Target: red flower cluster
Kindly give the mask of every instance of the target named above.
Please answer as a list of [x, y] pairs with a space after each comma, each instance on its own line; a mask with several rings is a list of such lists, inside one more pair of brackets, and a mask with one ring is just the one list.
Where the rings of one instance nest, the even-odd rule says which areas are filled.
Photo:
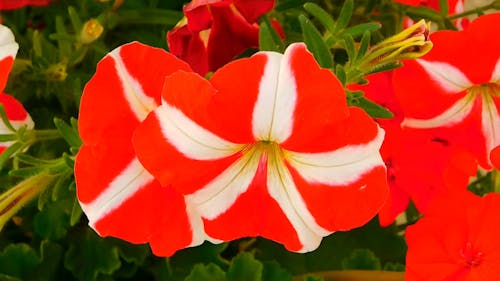
[[28, 6], [44, 6], [50, 4], [51, 0], [0, 0], [0, 11], [3, 10], [13, 10], [22, 8]]
[[[381, 152], [388, 169], [388, 180], [391, 190], [391, 195], [379, 215], [381, 225], [391, 224], [397, 215], [406, 209], [410, 198], [425, 217], [407, 230], [408, 251], [406, 280], [493, 280], [500, 258], [495, 252], [499, 245], [494, 235], [498, 235], [496, 219], [490, 218], [500, 206], [499, 196], [493, 195], [481, 198], [466, 192], [469, 178], [476, 173], [477, 163], [485, 169], [500, 167], [500, 117], [498, 111], [500, 88], [500, 38], [491, 27], [500, 24], [500, 13], [480, 17], [469, 25], [464, 31], [438, 31], [429, 36], [435, 47], [423, 58], [404, 62], [405, 66], [390, 73], [382, 73], [368, 77], [370, 84], [363, 87], [367, 97], [387, 107], [395, 113], [395, 118], [388, 120], [377, 120], [386, 131], [386, 137]], [[477, 56], [465, 54], [482, 54]]]
[[237, 60], [221, 68], [208, 81], [191, 71], [187, 65], [163, 51], [132, 42], [115, 50], [100, 62], [95, 75], [86, 86], [81, 102], [79, 128], [84, 144], [77, 156], [75, 169], [78, 197], [92, 227], [102, 235], [112, 235], [137, 243], [149, 241], [156, 255], [170, 255], [178, 249], [199, 244], [204, 240], [225, 241], [248, 236], [262, 236], [283, 244], [291, 251], [304, 252], [316, 249], [323, 237], [337, 230], [348, 230], [362, 225], [373, 217], [385, 200], [387, 192], [385, 167], [379, 153], [384, 133], [363, 110], [347, 106], [342, 85], [329, 70], [321, 69], [303, 44], [293, 44], [282, 54], [271, 52], [260, 52], [249, 58]]
[[[26, 126], [31, 129], [34, 125], [32, 120], [20, 102], [18, 102], [15, 98], [4, 93], [3, 92], [18, 49], [18, 45], [15, 41], [14, 36], [7, 26], [0, 25], [0, 104], [3, 106], [8, 119], [13, 128], [17, 129], [22, 126]], [[11, 134], [13, 133], [6, 124], [0, 121], [0, 134]], [[2, 142], [0, 145], [0, 153], [2, 153], [5, 149], [11, 145], [11, 142]]]
[[204, 76], [207, 72], [216, 70], [236, 57], [249, 48], [257, 48], [259, 28], [257, 23], [258, 18], [273, 8], [274, 0], [195, 0], [184, 6], [185, 18], [173, 29], [167, 33], [167, 42], [171, 53], [189, 63], [193, 70]]

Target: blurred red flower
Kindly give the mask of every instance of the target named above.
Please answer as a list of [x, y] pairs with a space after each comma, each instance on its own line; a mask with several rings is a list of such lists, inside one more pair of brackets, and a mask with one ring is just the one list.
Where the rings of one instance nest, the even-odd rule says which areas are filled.
[[403, 127], [425, 130], [442, 139], [449, 140], [453, 145], [457, 145], [467, 150], [477, 158], [481, 166], [487, 169], [491, 168], [489, 157], [490, 151], [500, 144], [500, 118], [497, 107], [500, 102], [499, 96], [500, 90], [500, 38], [491, 27], [500, 24], [500, 13], [482, 16], [474, 21], [463, 31], [439, 31], [429, 35], [435, 47], [423, 58], [412, 61], [405, 61], [405, 66], [394, 71], [394, 89], [404, 114]]
[[456, 281], [497, 280], [500, 275], [500, 242], [498, 238], [500, 234], [500, 194], [492, 193], [482, 198], [469, 193], [464, 193], [457, 195], [449, 195], [433, 202], [427, 214], [415, 224], [406, 229], [406, 239], [408, 246], [405, 281]]
[[[24, 108], [22, 104], [13, 97], [3, 93], [11, 69], [18, 49], [18, 45], [15, 41], [15, 39], [10, 29], [0, 24], [0, 104], [2, 104], [6, 113], [7, 118], [14, 129], [17, 129], [22, 126], [26, 126], [29, 128], [33, 128], [34, 124], [31, 118]], [[12, 134], [13, 132], [0, 119], [0, 134]], [[10, 142], [2, 142], [0, 145], [0, 153], [9, 147], [12, 143]]]
[[195, 0], [184, 6], [185, 18], [173, 29], [167, 33], [167, 42], [171, 53], [189, 63], [194, 70], [201, 75], [205, 75], [208, 71], [214, 71], [250, 48], [258, 48], [258, 37], [259, 27], [257, 23], [258, 18], [273, 8], [274, 0]]
[[45, 6], [49, 4], [53, 1], [51, 0], [0, 0], [0, 10], [13, 10], [21, 8], [28, 6]]

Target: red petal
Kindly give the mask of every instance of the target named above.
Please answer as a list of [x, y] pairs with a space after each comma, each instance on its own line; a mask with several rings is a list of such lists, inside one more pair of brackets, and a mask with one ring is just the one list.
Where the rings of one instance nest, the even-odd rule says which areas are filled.
[[259, 169], [247, 191], [240, 196], [228, 210], [213, 220], [204, 220], [205, 230], [210, 236], [224, 241], [228, 241], [244, 237], [248, 237], [261, 236], [285, 245], [286, 248], [291, 251], [300, 251], [303, 247], [297, 235], [295, 230], [288, 220], [277, 202], [269, 195], [266, 184], [267, 178], [267, 162], [264, 157], [261, 161]]
[[6, 94], [1, 93], [0, 96], [0, 102], [4, 107], [6, 113], [9, 120], [12, 121], [26, 122], [27, 118], [29, 118], [27, 112], [23, 106], [18, 100], [11, 96]]
[[[338, 80], [329, 70], [320, 68], [311, 53], [307, 51], [304, 45], [297, 45], [290, 55], [290, 64], [296, 84], [297, 98], [294, 114], [293, 127], [293, 132], [289, 139], [282, 143], [282, 147], [288, 150], [303, 152], [314, 152], [329, 151], [345, 144], [343, 141], [336, 141], [331, 132], [332, 129], [342, 130], [346, 128], [340, 128], [342, 123], [349, 115], [349, 110], [347, 106], [345, 94], [342, 86]], [[372, 139], [376, 134], [376, 127], [374, 123], [363, 130], [365, 131], [361, 135]], [[357, 130], [358, 126], [352, 126], [350, 130]], [[364, 139], [359, 139], [359, 143], [365, 141]]]
[[257, 22], [258, 18], [273, 9], [275, 1], [273, 0], [234, 0], [234, 4], [239, 13], [241, 13], [246, 20], [250, 23], [254, 23]]
[[[224, 170], [238, 158], [239, 154], [207, 161], [192, 159], [180, 152], [174, 143], [169, 142], [168, 137], [164, 135], [161, 120], [164, 114], [157, 109], [155, 114], [149, 115], [146, 119], [137, 129], [134, 135], [134, 145], [140, 160], [155, 177], [164, 185], [171, 185], [185, 193], [191, 193], [204, 186]], [[208, 104], [215, 91], [208, 82], [196, 74], [183, 72], [178, 72], [167, 78], [163, 96], [166, 103], [171, 104], [172, 108], [179, 110], [196, 125], [209, 130], [217, 124], [211, 122], [206, 110]], [[195, 132], [187, 132], [196, 140]], [[182, 126], [177, 122], [172, 122], [173, 126]], [[162, 109], [168, 105], [162, 105]]]
[[186, 24], [182, 26], [176, 27], [167, 32], [167, 42], [171, 53], [175, 55], [188, 63], [193, 69], [195, 71], [201, 75], [205, 75], [209, 70], [208, 61], [208, 57], [205, 43], [202, 39], [199, 32], [191, 32]]
[[[98, 63], [96, 73], [86, 86], [81, 101], [79, 121], [79, 133], [85, 144], [97, 144], [101, 138], [107, 138], [112, 136], [126, 140], [131, 138], [134, 129], [138, 122], [159, 104], [161, 91], [166, 76], [180, 69], [190, 71], [189, 66], [163, 50], [150, 47], [136, 42], [121, 46]], [[123, 81], [127, 81], [124, 85]]]
[[13, 10], [21, 8], [27, 6], [43, 6], [47, 5], [52, 1], [50, 0], [1, 0], [0, 3], [0, 10]]
[[258, 48], [258, 34], [259, 30], [258, 26], [247, 22], [242, 16], [236, 13], [229, 7], [217, 7], [213, 6], [211, 9], [213, 20], [208, 41], [207, 49], [209, 61], [209, 69], [213, 71], [221, 67], [249, 48]]
[[80, 134], [84, 143], [77, 156], [75, 164], [75, 172], [78, 198], [89, 219], [89, 223], [102, 235], [114, 236], [136, 243], [150, 242], [154, 253], [160, 255], [171, 255], [177, 250], [195, 244], [201, 243], [204, 235], [187, 212], [183, 197], [171, 188], [162, 188], [142, 166], [136, 158], [131, 139], [135, 128], [139, 123], [159, 102], [163, 83], [166, 76], [179, 69], [190, 70], [187, 65], [164, 51], [136, 43], [131, 43], [117, 49], [103, 59], [98, 65], [96, 73], [85, 88], [81, 103], [79, 123]]

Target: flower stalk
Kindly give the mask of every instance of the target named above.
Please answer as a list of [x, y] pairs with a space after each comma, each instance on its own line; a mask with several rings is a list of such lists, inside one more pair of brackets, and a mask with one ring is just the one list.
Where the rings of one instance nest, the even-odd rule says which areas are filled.
[[2, 194], [0, 196], [0, 230], [2, 230], [3, 226], [11, 219], [13, 215], [17, 213], [20, 209], [34, 198], [51, 183], [54, 178], [54, 176], [47, 173], [41, 173], [25, 180], [19, 183]]

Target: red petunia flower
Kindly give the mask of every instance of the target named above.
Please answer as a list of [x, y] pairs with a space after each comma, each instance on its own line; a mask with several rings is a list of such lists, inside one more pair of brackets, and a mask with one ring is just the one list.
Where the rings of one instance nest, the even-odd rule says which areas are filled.
[[172, 185], [193, 203], [204, 219], [205, 231], [212, 237], [225, 241], [248, 236], [261, 236], [282, 243], [291, 251], [304, 252], [316, 249], [322, 238], [337, 230], [347, 230], [363, 225], [375, 215], [386, 198], [387, 188], [385, 169], [379, 151], [385, 133], [362, 109], [347, 106], [343, 86], [328, 69], [321, 69], [305, 44], [291, 44], [283, 54], [272, 52], [260, 52], [251, 57], [235, 61], [218, 70], [208, 81], [196, 74], [180, 71], [168, 77], [162, 95], [162, 104], [139, 125], [134, 136], [134, 146], [141, 163], [164, 185]]
[[414, 225], [408, 227], [406, 231], [406, 239], [408, 246], [405, 281], [449, 281], [497, 280], [500, 275], [500, 242], [498, 238], [500, 234], [500, 194], [491, 193], [482, 198], [469, 193], [446, 197], [434, 203], [428, 214]]
[[500, 92], [500, 38], [491, 27], [497, 25], [500, 21], [500, 13], [480, 17], [472, 23], [468, 28], [461, 32], [447, 31], [439, 31], [430, 35], [435, 47], [427, 55], [420, 59], [405, 62], [405, 67], [396, 70], [394, 80], [395, 91], [405, 115], [404, 127], [431, 130], [454, 143], [467, 149], [476, 156], [483, 167], [490, 168], [489, 154], [492, 149], [500, 144], [500, 118], [498, 112], [497, 105], [500, 101], [498, 97]]
[[[34, 124], [31, 118], [22, 105], [22, 104], [13, 97], [3, 93], [3, 91], [6, 85], [8, 77], [18, 49], [18, 45], [15, 41], [15, 39], [10, 29], [0, 24], [0, 102], [4, 107], [8, 119], [15, 130], [22, 126], [26, 126], [29, 128], [33, 128]], [[12, 134], [9, 128], [0, 120], [0, 134]], [[12, 144], [11, 142], [0, 143], [0, 153]]]
[[97, 67], [96, 73], [85, 87], [81, 101], [79, 121], [79, 131], [83, 144], [76, 158], [75, 167], [78, 200], [89, 220], [89, 224], [102, 236], [113, 236], [135, 243], [149, 242], [154, 254], [161, 256], [169, 256], [179, 249], [200, 244], [205, 238], [201, 219], [181, 195], [169, 186], [162, 187], [142, 166], [136, 157], [131, 141], [134, 130], [147, 115], [156, 108], [160, 101], [160, 95], [165, 77], [178, 70], [191, 71], [188, 65], [163, 50], [150, 47], [137, 43], [130, 43], [116, 49], [101, 60]]
[[[363, 90], [367, 98], [387, 108], [394, 113], [394, 117], [389, 119], [377, 119], [377, 121], [385, 131], [386, 135], [381, 150], [381, 154], [387, 167], [387, 174], [390, 190], [390, 194], [379, 214], [379, 220], [382, 227], [392, 224], [397, 216], [407, 208], [410, 199], [414, 202], [418, 210], [425, 214], [429, 203], [437, 197], [447, 192], [465, 192], [470, 177], [476, 175], [477, 165], [472, 156], [464, 150], [454, 146], [447, 140], [425, 131], [406, 128], [402, 130], [401, 123], [404, 118], [402, 110], [393, 90], [393, 72], [383, 72], [367, 76], [369, 84], [361, 86], [354, 85], [349, 88]], [[432, 165], [429, 165], [429, 159], [433, 159]]]
[[45, 6], [49, 4], [53, 0], [0, 0], [0, 10], [13, 10], [22, 8], [28, 6]]
[[249, 48], [257, 48], [259, 27], [256, 22], [258, 18], [273, 8], [274, 0], [195, 0], [184, 6], [185, 18], [173, 29], [167, 33], [167, 42], [171, 52], [190, 64], [193, 69], [201, 75], [205, 75], [208, 71], [214, 71], [239, 55]]

